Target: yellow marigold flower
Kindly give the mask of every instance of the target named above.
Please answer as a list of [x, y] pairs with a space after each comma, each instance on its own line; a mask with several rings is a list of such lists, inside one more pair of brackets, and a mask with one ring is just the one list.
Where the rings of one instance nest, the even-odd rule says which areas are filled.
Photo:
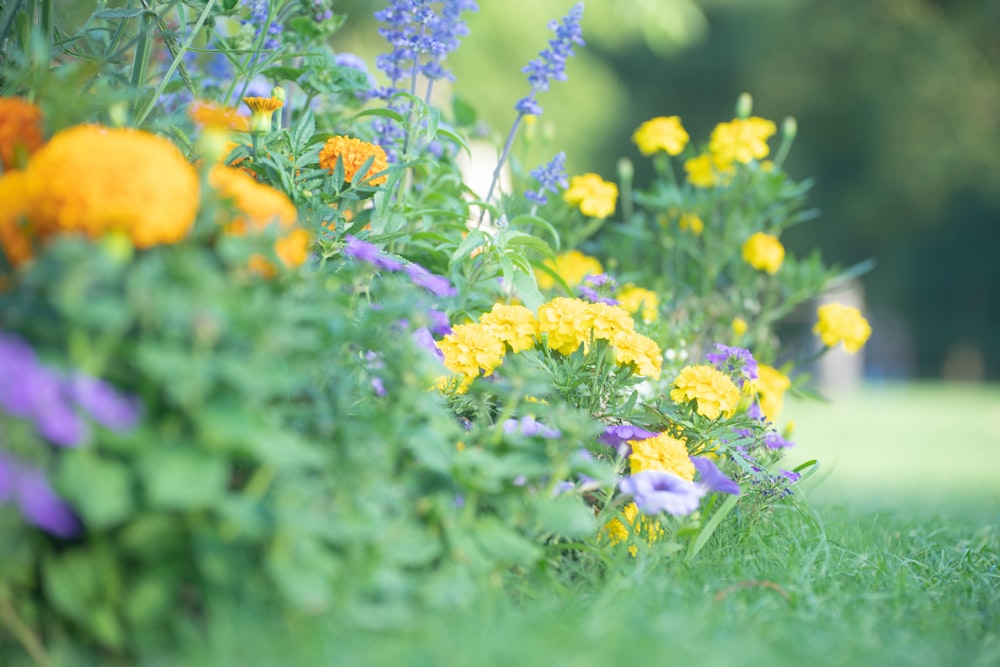
[[696, 157], [688, 159], [684, 164], [684, 168], [687, 174], [687, 179], [692, 185], [702, 188], [708, 188], [714, 186], [717, 182], [717, 178], [712, 157], [709, 153], [705, 153]]
[[630, 468], [632, 474], [647, 470], [652, 470], [669, 472], [689, 481], [693, 481], [695, 473], [695, 468], [688, 452], [685, 440], [673, 438], [665, 433], [660, 433], [650, 439], [629, 441], [632, 451], [629, 457]]
[[731, 329], [734, 335], [738, 337], [744, 335], [748, 330], [749, 326], [746, 320], [741, 317], [734, 317], [731, 323]]
[[641, 317], [644, 323], [649, 324], [658, 319], [658, 295], [653, 291], [630, 284], [626, 284], [622, 287], [617, 296], [622, 308], [634, 315], [641, 312]]
[[690, 231], [694, 236], [698, 236], [702, 234], [704, 229], [704, 223], [698, 215], [694, 213], [685, 213], [681, 215], [678, 226], [681, 231]]
[[813, 330], [827, 347], [833, 347], [842, 342], [846, 351], [853, 354], [857, 352], [866, 343], [872, 332], [870, 325], [858, 308], [838, 303], [829, 303], [819, 307], [817, 312], [818, 320]]
[[518, 305], [507, 305], [498, 303], [493, 306], [490, 312], [483, 314], [478, 321], [500, 340], [510, 346], [512, 352], [517, 353], [533, 347], [535, 343], [535, 338], [538, 334], [538, 323], [533, 314], [528, 308]]
[[283, 107], [283, 101], [277, 97], [244, 97], [243, 101], [251, 111], [251, 115], [249, 123], [249, 132], [264, 133], [271, 131], [272, 127], [272, 120], [273, 112]]
[[696, 412], [710, 419], [717, 419], [721, 415], [730, 416], [738, 406], [740, 398], [739, 390], [729, 376], [709, 365], [694, 365], [683, 368], [674, 383], [675, 388], [670, 393], [670, 398], [678, 404], [693, 400], [697, 402]]
[[489, 375], [502, 363], [505, 352], [505, 345], [490, 328], [476, 323], [467, 323], [454, 326], [451, 333], [445, 336], [438, 345], [444, 356], [444, 366], [454, 373], [462, 375], [467, 380], [477, 377], [481, 369], [484, 375]]
[[25, 195], [27, 177], [25, 172], [13, 170], [0, 175], [0, 247], [10, 265], [17, 266], [32, 258], [32, 243], [31, 234], [25, 219], [28, 211], [28, 202]]
[[584, 215], [597, 218], [606, 218], [613, 214], [618, 196], [618, 188], [616, 184], [605, 181], [598, 175], [594, 173], [587, 173], [582, 175], [574, 176], [570, 179], [570, 185], [564, 194], [564, 199], [570, 206], [577, 206]]
[[634, 363], [638, 374], [654, 379], [659, 379], [662, 369], [663, 355], [658, 344], [648, 337], [631, 330], [620, 335], [612, 342], [614, 349], [615, 359], [618, 364]]
[[678, 155], [683, 151], [689, 140], [689, 135], [683, 127], [678, 115], [667, 117], [657, 117], [642, 123], [632, 136], [632, 140], [644, 156], [650, 156], [661, 150], [672, 156]]
[[761, 232], [757, 232], [749, 237], [742, 246], [742, 256], [749, 265], [756, 269], [765, 271], [769, 274], [774, 275], [782, 265], [785, 254], [785, 250], [779, 239], [775, 236]]
[[549, 348], [565, 355], [571, 354], [583, 344], [586, 350], [589, 345], [591, 334], [591, 311], [587, 302], [576, 298], [558, 297], [539, 307], [538, 314], [539, 333], [547, 336], [547, 344]]
[[188, 116], [196, 123], [207, 128], [222, 129], [237, 132], [250, 132], [250, 117], [238, 114], [237, 109], [206, 101], [197, 101], [188, 108]]
[[36, 105], [17, 97], [0, 97], [0, 163], [5, 171], [19, 168], [30, 154], [36, 151], [43, 144], [42, 127], [42, 112]]
[[373, 186], [381, 185], [386, 182], [388, 176], [384, 175], [372, 178], [373, 175], [385, 171], [388, 166], [386, 153], [380, 146], [352, 137], [339, 135], [329, 138], [320, 152], [319, 159], [320, 166], [331, 171], [335, 169], [338, 162], [342, 162], [345, 182], [353, 182], [358, 171], [369, 158], [374, 159], [367, 173], [358, 182]]
[[179, 241], [187, 234], [197, 215], [200, 193], [197, 173], [173, 143], [162, 137], [135, 129], [80, 125], [60, 132], [35, 153], [27, 169], [28, 216], [35, 230], [43, 237], [58, 233], [81, 233], [94, 238], [113, 232], [125, 233], [139, 249]]
[[[578, 285], [588, 276], [600, 274], [603, 270], [601, 263], [595, 258], [587, 255], [577, 250], [571, 250], [556, 256], [554, 262], [551, 258], [544, 261], [543, 265], [549, 268], [560, 277], [571, 287]], [[549, 273], [536, 269], [535, 274], [539, 289], [552, 289], [555, 285], [555, 281]]]
[[757, 390], [761, 411], [769, 421], [775, 422], [782, 410], [784, 393], [791, 385], [790, 378], [774, 367], [764, 364], [758, 364], [758, 377], [754, 384]]
[[594, 339], [601, 339], [613, 342], [617, 340], [619, 336], [634, 330], [634, 321], [623, 308], [605, 303], [588, 303], [587, 308], [589, 312], [592, 331]]
[[728, 164], [733, 162], [748, 163], [753, 160], [765, 158], [770, 151], [766, 140], [776, 132], [776, 125], [771, 121], [757, 117], [753, 117], [746, 119], [735, 119], [727, 123], [719, 123], [711, 134], [709, 149], [717, 163]]
[[[307, 259], [310, 237], [306, 231], [295, 226], [297, 219], [297, 210], [285, 194], [269, 186], [259, 183], [238, 169], [216, 164], [209, 172], [208, 181], [222, 199], [232, 200], [235, 217], [222, 221], [226, 233], [237, 235], [260, 232], [272, 224], [277, 224], [281, 230], [289, 232], [277, 239], [274, 246], [275, 252], [286, 269], [301, 265]], [[268, 276], [273, 275], [275, 270], [264, 257], [253, 257], [251, 261], [251, 268]]]
[[[647, 542], [651, 545], [664, 535], [664, 529], [659, 521], [645, 515], [641, 515], [636, 503], [630, 502], [621, 511], [637, 536], [645, 535]], [[617, 516], [605, 524], [605, 531], [612, 545], [618, 545], [629, 540], [630, 531]], [[629, 546], [629, 552], [634, 557], [638, 553], [635, 544]]]

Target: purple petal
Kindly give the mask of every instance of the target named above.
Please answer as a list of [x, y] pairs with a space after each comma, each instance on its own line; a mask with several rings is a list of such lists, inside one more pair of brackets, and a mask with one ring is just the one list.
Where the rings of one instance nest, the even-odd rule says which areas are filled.
[[387, 393], [382, 379], [376, 376], [371, 378], [370, 384], [374, 394], [379, 397], [383, 397]]
[[437, 345], [431, 333], [427, 327], [421, 327], [413, 331], [412, 336], [417, 345], [431, 353], [440, 361], [444, 362], [444, 355]]
[[721, 492], [736, 495], [740, 495], [740, 489], [737, 483], [730, 479], [724, 474], [719, 469], [711, 460], [705, 457], [691, 457], [692, 462], [699, 473], [701, 478], [701, 482], [708, 490]]
[[415, 285], [422, 287], [439, 297], [447, 297], [457, 295], [457, 291], [446, 278], [431, 273], [424, 268], [416, 264], [408, 264], [403, 269], [411, 279]]
[[18, 472], [16, 480], [18, 504], [22, 514], [26, 521], [54, 535], [62, 537], [70, 537], [78, 533], [81, 528], [79, 521], [68, 504], [57, 495], [42, 472], [35, 468], [22, 467]]
[[345, 255], [355, 258], [372, 265], [379, 269], [389, 271], [400, 271], [403, 267], [403, 263], [386, 255], [373, 244], [350, 235], [345, 237], [346, 243], [343, 251]]
[[794, 446], [794, 443], [786, 439], [776, 432], [772, 431], [766, 434], [764, 438], [764, 444], [768, 447], [774, 449], [788, 448]]
[[69, 394], [75, 402], [100, 424], [114, 431], [123, 431], [131, 429], [138, 423], [141, 412], [141, 404], [138, 398], [127, 396], [118, 392], [113, 386], [103, 380], [90, 377], [81, 373], [75, 373], [68, 381]]
[[631, 454], [631, 447], [628, 442], [634, 440], [645, 440], [656, 436], [659, 434], [628, 424], [615, 425], [607, 426], [597, 440], [603, 444], [616, 450], [619, 456], [626, 457]]
[[780, 475], [784, 477], [789, 483], [793, 483], [798, 482], [801, 477], [801, 473], [791, 471], [779, 470]]
[[683, 479], [670, 472], [654, 470], [645, 470], [625, 478], [619, 484], [619, 489], [624, 493], [631, 495], [638, 508], [646, 514], [657, 514], [664, 511], [673, 515], [687, 515], [697, 509], [701, 498], [707, 493], [703, 487]]
[[439, 310], [433, 308], [428, 311], [428, 315], [430, 320], [430, 330], [432, 334], [443, 336], [453, 333], [447, 314]]

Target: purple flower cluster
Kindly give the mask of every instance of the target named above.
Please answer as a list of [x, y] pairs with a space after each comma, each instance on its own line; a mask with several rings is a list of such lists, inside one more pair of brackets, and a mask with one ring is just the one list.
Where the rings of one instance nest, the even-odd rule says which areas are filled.
[[738, 385], [742, 388], [746, 380], [755, 380], [759, 377], [758, 372], [758, 364], [749, 350], [737, 347], [732, 347], [717, 343], [715, 347], [718, 352], [706, 354], [706, 360], [720, 370], [733, 376]]
[[327, 6], [326, 0], [311, 0], [310, 5], [310, 10], [312, 13], [312, 17], [315, 22], [320, 23], [329, 20], [333, 18], [333, 12], [331, 8]]
[[243, 25], [249, 25], [258, 30], [267, 24], [267, 36], [263, 44], [263, 49], [268, 50], [272, 50], [277, 49], [280, 45], [280, 36], [283, 31], [283, 26], [274, 16], [268, 25], [268, 18], [269, 12], [267, 0], [251, 0], [245, 4], [250, 13], [248, 18], [244, 20]]
[[624, 493], [631, 495], [638, 508], [646, 514], [655, 514], [665, 511], [670, 514], [679, 516], [689, 514], [697, 509], [701, 498], [711, 492], [720, 492], [736, 495], [740, 493], [739, 486], [723, 474], [711, 460], [703, 457], [691, 457], [701, 481], [695, 482], [686, 480], [670, 472], [655, 470], [643, 470], [624, 479], [619, 483], [619, 489]]
[[517, 433], [531, 437], [539, 437], [547, 439], [556, 439], [562, 437], [562, 432], [557, 429], [544, 425], [531, 416], [525, 416], [519, 419], [512, 418], [507, 420], [503, 423], [503, 430], [505, 434], [509, 435]]
[[381, 270], [392, 272], [405, 272], [414, 284], [423, 288], [440, 297], [456, 296], [457, 291], [446, 278], [431, 273], [426, 269], [414, 263], [406, 264], [384, 253], [371, 243], [357, 238], [347, 234], [344, 254], [369, 264]]
[[573, 45], [583, 45], [581, 22], [583, 11], [583, 2], [575, 5], [561, 22], [554, 20], [550, 22], [548, 27], [555, 32], [555, 38], [549, 41], [549, 47], [540, 52], [539, 57], [531, 61], [522, 70], [528, 77], [531, 88], [530, 94], [517, 102], [514, 109], [523, 115], [541, 115], [542, 109], [535, 98], [537, 94], [548, 90], [551, 80], [563, 81], [567, 79], [565, 69], [567, 59], [574, 54]]
[[80, 446], [86, 438], [88, 430], [83, 414], [109, 429], [120, 431], [132, 428], [139, 420], [142, 408], [137, 398], [122, 395], [104, 381], [78, 372], [64, 376], [40, 363], [32, 348], [18, 336], [0, 333], [0, 408], [9, 415], [31, 421], [39, 435], [53, 444], [64, 447]]
[[0, 450], [0, 504], [11, 502], [15, 503], [25, 521], [50, 533], [62, 537], [71, 537], [80, 531], [80, 523], [70, 507], [53, 489], [43, 471], [35, 466], [22, 462]]
[[539, 182], [538, 190], [525, 192], [525, 197], [530, 201], [539, 206], [546, 204], [548, 200], [546, 192], [558, 195], [560, 191], [568, 188], [568, 180], [565, 168], [566, 158], [565, 152], [559, 152], [550, 162], [531, 171], [530, 175]]
[[577, 288], [578, 293], [582, 298], [594, 303], [603, 303], [608, 305], [617, 306], [621, 302], [609, 296], [604, 296], [605, 293], [614, 293], [617, 289], [617, 281], [612, 277], [605, 273], [600, 273], [586, 276], [582, 282]]

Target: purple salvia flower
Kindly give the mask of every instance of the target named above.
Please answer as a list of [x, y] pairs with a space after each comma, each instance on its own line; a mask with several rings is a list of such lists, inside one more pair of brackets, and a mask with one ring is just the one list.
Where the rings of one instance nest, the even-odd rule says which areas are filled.
[[619, 482], [619, 489], [624, 493], [631, 495], [638, 508], [646, 514], [653, 515], [664, 511], [673, 515], [688, 515], [698, 508], [700, 500], [706, 493], [705, 487], [683, 479], [670, 472], [655, 470], [645, 470], [627, 477]]
[[727, 477], [709, 458], [696, 456], [690, 458], [701, 478], [701, 484], [709, 491], [717, 491], [736, 495], [740, 495], [740, 489], [737, 483]]
[[615, 425], [607, 426], [597, 440], [607, 446], [615, 449], [620, 457], [628, 457], [631, 453], [631, 447], [628, 443], [633, 440], [646, 440], [657, 436], [659, 434], [639, 427], [627, 424]]
[[[243, 21], [243, 25], [250, 25], [259, 30], [268, 22], [268, 7], [269, 3], [265, 0], [251, 0], [245, 4], [250, 13], [249, 18]], [[265, 50], [272, 50], [276, 49], [280, 46], [280, 42], [279, 38], [283, 30], [282, 24], [272, 17], [271, 23], [267, 25], [267, 37], [262, 45]]]
[[780, 470], [779, 468], [779, 475], [785, 479], [790, 485], [799, 481], [801, 477], [801, 473], [796, 472], [792, 471]]
[[568, 179], [565, 169], [566, 153], [560, 151], [550, 162], [531, 171], [530, 175], [539, 182], [539, 190], [526, 192], [525, 197], [535, 205], [545, 205], [548, 200], [546, 193], [550, 192], [557, 195], [568, 187]]
[[780, 449], [793, 447], [794, 443], [786, 439], [775, 431], [771, 431], [764, 435], [764, 445], [772, 449]]
[[758, 379], [758, 364], [749, 350], [737, 347], [732, 347], [717, 343], [715, 347], [718, 352], [706, 354], [706, 360], [720, 370], [731, 375], [735, 374], [737, 383], [741, 388], [745, 381]]
[[382, 270], [391, 271], [400, 271], [404, 267], [403, 263], [383, 253], [378, 247], [371, 243], [357, 238], [351, 235], [345, 236], [346, 244], [343, 251], [345, 255], [349, 256], [362, 261]]
[[411, 279], [414, 284], [427, 290], [439, 297], [448, 297], [457, 295], [457, 291], [446, 278], [431, 273], [421, 266], [412, 263], [405, 266], [403, 270]]
[[506, 420], [503, 424], [503, 430], [505, 434], [510, 435], [516, 433], [531, 437], [535, 436], [547, 439], [556, 439], [562, 437], [562, 432], [557, 429], [547, 426], [539, 422], [531, 416], [524, 416], [520, 420], [513, 418]]
[[549, 41], [549, 47], [540, 52], [539, 57], [533, 60], [521, 70], [528, 75], [528, 80], [531, 85], [531, 93], [517, 102], [515, 108], [521, 115], [538, 115], [543, 111], [535, 98], [538, 93], [548, 91], [551, 80], [566, 81], [565, 67], [568, 57], [574, 55], [573, 45], [584, 45], [580, 23], [582, 19], [583, 2], [574, 6], [561, 22], [553, 20], [549, 24], [549, 28], [555, 32], [555, 38]]

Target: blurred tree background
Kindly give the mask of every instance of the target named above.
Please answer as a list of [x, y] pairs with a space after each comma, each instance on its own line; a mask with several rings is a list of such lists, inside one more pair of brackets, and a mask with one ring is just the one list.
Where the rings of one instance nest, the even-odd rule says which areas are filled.
[[[821, 211], [819, 220], [790, 230], [785, 238], [793, 253], [820, 247], [826, 259], [846, 266], [875, 257], [878, 266], [862, 280], [875, 333], [867, 357], [867, 374], [876, 377], [1000, 378], [1000, 201], [1000, 0], [984, 0], [586, 0], [584, 18], [586, 45], [568, 65], [569, 79], [542, 96], [543, 121], [554, 124], [553, 152], [566, 147], [571, 172], [594, 171], [612, 179], [619, 155], [634, 159], [640, 184], [650, 168], [629, 141], [636, 125], [654, 116], [679, 114], [694, 139], [705, 139], [716, 122], [730, 119], [737, 95], [746, 90], [755, 97], [755, 113], [778, 121], [788, 114], [798, 120], [798, 139], [785, 168], [796, 178], [815, 178], [811, 200]], [[480, 0], [480, 12], [470, 17], [471, 34], [451, 59], [458, 94], [472, 101], [492, 128], [503, 132], [514, 118], [513, 102], [528, 91], [521, 68], [546, 44], [548, 19], [563, 16], [574, 0]], [[351, 15], [347, 30], [334, 38], [336, 47], [370, 56], [382, 50], [369, 14], [383, 2], [355, 0], [337, 4]]]

